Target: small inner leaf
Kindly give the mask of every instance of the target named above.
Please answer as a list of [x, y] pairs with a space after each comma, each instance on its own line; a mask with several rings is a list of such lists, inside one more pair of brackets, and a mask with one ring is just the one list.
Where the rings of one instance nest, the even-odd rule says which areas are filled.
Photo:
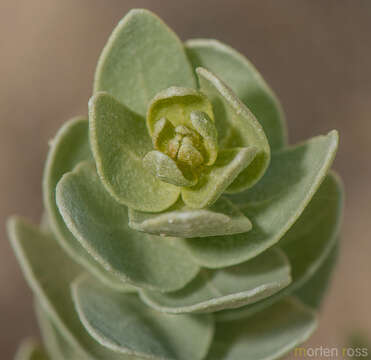
[[183, 202], [179, 201], [165, 212], [159, 213], [149, 213], [139, 212], [129, 208], [129, 225], [132, 229], [158, 235], [172, 236], [186, 238], [210, 236], [216, 236], [230, 234], [243, 233], [251, 230], [251, 222], [227, 198], [219, 198], [217, 202], [210, 207], [205, 209], [193, 209], [185, 206]]
[[186, 178], [185, 176], [179, 168], [177, 164], [173, 159], [161, 152], [157, 151], [149, 151], [143, 159], [144, 164], [147, 169], [153, 174], [159, 178], [160, 180], [180, 187], [185, 186], [194, 186], [197, 182], [197, 177], [190, 172], [184, 172], [191, 178]]
[[204, 164], [209, 166], [213, 164], [217, 157], [217, 131], [214, 123], [209, 117], [206, 113], [198, 111], [192, 111], [190, 115], [192, 125], [201, 136], [202, 136], [207, 157]]
[[262, 126], [267, 137], [272, 151], [276, 151], [287, 145], [287, 131], [284, 113], [281, 105], [272, 90], [252, 63], [243, 55], [229, 46], [213, 39], [194, 39], [186, 42], [186, 51], [194, 68], [203, 67], [216, 74], [233, 90], [238, 97], [252, 112]]
[[198, 182], [195, 186], [187, 188], [182, 188], [182, 198], [185, 204], [193, 208], [201, 208], [211, 206], [244, 169], [252, 162], [256, 155], [257, 148], [253, 146], [252, 147], [227, 149], [219, 151], [217, 160], [212, 166], [204, 168], [201, 176]]
[[[155, 124], [152, 139], [153, 144], [154, 148], [164, 153], [166, 153], [169, 147], [169, 143], [175, 136], [175, 129], [171, 122], [169, 122], [166, 118], [162, 118]], [[176, 155], [177, 149], [175, 153], [174, 155]], [[174, 156], [169, 155], [172, 157]]]
[[226, 85], [217, 77], [206, 69], [201, 68], [197, 68], [196, 72], [198, 76], [201, 90], [206, 94], [212, 103], [215, 114], [215, 124], [218, 132], [219, 148], [224, 149], [240, 147], [255, 147], [257, 151], [255, 158], [251, 163], [236, 179], [229, 187], [229, 192], [239, 192], [253, 186], [264, 174], [270, 162], [270, 148], [262, 127], [254, 116], [250, 111]]
[[164, 118], [171, 122], [174, 127], [182, 125], [192, 128], [192, 125], [190, 117], [191, 112], [197, 110], [206, 113], [213, 122], [214, 117], [211, 104], [205, 95], [198, 91], [189, 88], [171, 87], [157, 94], [150, 103], [147, 114], [147, 125], [150, 135], [153, 136], [157, 122]]

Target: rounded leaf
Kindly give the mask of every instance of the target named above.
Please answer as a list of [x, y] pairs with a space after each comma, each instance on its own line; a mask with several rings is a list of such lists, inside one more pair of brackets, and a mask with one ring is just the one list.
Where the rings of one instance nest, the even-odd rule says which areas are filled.
[[181, 126], [193, 127], [191, 119], [191, 113], [194, 111], [199, 111], [206, 114], [213, 123], [214, 118], [212, 106], [207, 97], [202, 93], [196, 90], [188, 88], [171, 87], [155, 95], [149, 105], [147, 115], [147, 126], [151, 137], [155, 131], [156, 123], [162, 119], [167, 119], [174, 127]]
[[174, 32], [165, 25], [162, 20], [148, 10], [134, 9], [129, 12], [119, 23], [113, 32], [104, 48], [97, 65], [93, 92], [106, 91], [122, 102], [131, 110], [144, 116], [150, 101], [157, 93], [171, 86], [176, 86], [192, 88], [196, 88], [196, 81], [190, 64], [185, 53], [183, 45]]
[[88, 120], [83, 117], [78, 117], [72, 119], [64, 124], [50, 143], [50, 149], [47, 158], [43, 176], [43, 198], [46, 211], [43, 217], [44, 227], [49, 228], [55, 235], [59, 243], [68, 253], [72, 258], [106, 283], [116, 287], [123, 285], [116, 277], [107, 273], [104, 269], [80, 244], [68, 229], [65, 224], [63, 219], [58, 210], [55, 197], [55, 190], [58, 182], [64, 174], [70, 171], [81, 161], [92, 159], [92, 155], [90, 151], [88, 132]]
[[67, 173], [57, 185], [57, 203], [60, 211], [69, 229], [89, 253], [109, 272], [114, 274], [124, 281], [131, 283], [132, 285], [164, 291], [176, 290], [182, 287], [197, 275], [199, 268], [185, 252], [182, 248], [177, 246], [178, 239], [154, 236], [135, 231], [128, 227], [128, 211], [126, 207], [116, 202], [103, 187], [92, 163], [81, 163], [73, 172]]
[[212, 317], [208, 315], [181, 315], [175, 316], [156, 312], [139, 301], [137, 296], [128, 294], [124, 295], [100, 284], [87, 277], [81, 277], [73, 285], [72, 292], [75, 305], [81, 320], [93, 338], [104, 346], [114, 351], [128, 355], [161, 360], [200, 360], [205, 357], [212, 339], [214, 326]]
[[188, 206], [194, 208], [199, 208], [210, 207], [239, 175], [243, 170], [249, 167], [256, 157], [257, 151], [256, 147], [252, 146], [251, 147], [226, 149], [219, 151], [217, 160], [211, 167], [205, 167], [196, 185], [192, 187], [182, 188], [181, 193], [184, 203]]
[[11, 242], [25, 277], [34, 294], [43, 306], [43, 307], [66, 340], [72, 346], [81, 354], [88, 359], [107, 360], [105, 359], [120, 360], [127, 360], [126, 356], [112, 352], [102, 346], [92, 339], [90, 335], [86, 332], [77, 315], [72, 300], [70, 290], [70, 284], [83, 270], [79, 265], [72, 261], [61, 248], [51, 234], [46, 234], [42, 232], [36, 227], [19, 218], [12, 218], [8, 223], [8, 231]]
[[180, 201], [166, 211], [161, 213], [149, 213], [139, 212], [129, 208], [129, 225], [132, 229], [158, 235], [172, 236], [186, 238], [223, 235], [247, 232], [252, 228], [251, 223], [232, 202], [225, 198], [220, 198], [211, 207], [203, 209], [193, 209], [186, 206]]
[[221, 238], [214, 237], [199, 239], [188, 239], [183, 242], [196, 261], [203, 266], [211, 268], [219, 268], [236, 264], [246, 261], [256, 256], [279, 241], [300, 216], [323, 181], [333, 161], [337, 147], [338, 141], [338, 134], [334, 131], [325, 136], [319, 136], [299, 145], [281, 151], [273, 154], [271, 165], [262, 180], [252, 189], [240, 194], [229, 197], [250, 220], [253, 226], [252, 230], [245, 234], [232, 235]]
[[147, 131], [144, 119], [132, 112], [110, 95], [106, 93], [98, 93], [89, 101], [89, 121], [90, 141], [98, 173], [105, 188], [117, 202], [141, 211], [157, 212], [166, 209], [174, 203], [179, 196], [180, 190], [177, 186], [163, 182], [151, 173], [144, 165], [143, 159], [148, 152], [152, 150], [152, 143]]
[[201, 90], [206, 94], [213, 105], [215, 120], [218, 136], [219, 149], [226, 149], [240, 147], [256, 147], [257, 153], [252, 163], [243, 171], [239, 175], [228, 188], [228, 192], [239, 192], [252, 186], [259, 181], [265, 172], [270, 162], [270, 147], [261, 125], [250, 111], [233, 92], [233, 91], [216, 76], [209, 71], [203, 68], [197, 68], [196, 72], [198, 76]]
[[144, 165], [151, 173], [160, 179], [160, 180], [180, 187], [185, 186], [192, 186], [197, 182], [197, 178], [194, 176], [188, 179], [182, 172], [175, 161], [167, 155], [159, 151], [149, 151], [143, 159]]
[[[325, 288], [329, 276], [323, 272], [323, 279], [317, 273], [334, 250], [340, 227], [340, 220], [343, 206], [342, 187], [337, 177], [330, 173], [325, 179], [316, 193], [297, 221], [279, 242], [280, 248], [284, 251], [290, 262], [291, 268], [292, 281], [290, 285], [273, 296], [243, 308], [240, 313], [229, 311], [217, 314], [218, 320], [225, 318], [231, 318], [238, 316], [252, 314], [265, 308], [276, 302], [283, 297], [294, 292], [299, 288], [305, 287], [308, 282], [308, 289], [311, 289], [310, 283], [312, 277], [318, 278], [313, 282], [317, 283], [316, 288]], [[320, 300], [320, 291], [313, 291], [313, 298]]]
[[206, 360], [273, 360], [280, 359], [287, 353], [299, 345], [306, 341], [316, 328], [317, 322], [315, 313], [309, 308], [293, 298], [287, 298], [258, 313], [251, 317], [244, 317], [234, 321], [216, 323], [216, 334], [210, 350]]
[[197, 312], [197, 313], [218, 311], [224, 309], [238, 308], [258, 301], [265, 298], [269, 297], [285, 287], [291, 282], [290, 269], [290, 265], [284, 253], [278, 249], [272, 249], [249, 261], [239, 265], [218, 270], [202, 270], [194, 280], [178, 291], [164, 294], [157, 292], [145, 290], [140, 291], [140, 295], [144, 302], [155, 309], [159, 311], [176, 314]]

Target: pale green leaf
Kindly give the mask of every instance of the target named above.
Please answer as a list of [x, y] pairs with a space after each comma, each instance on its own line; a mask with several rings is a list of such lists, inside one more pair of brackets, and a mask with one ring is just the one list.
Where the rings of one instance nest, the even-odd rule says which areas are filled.
[[290, 271], [290, 265], [284, 253], [278, 249], [272, 249], [249, 261], [239, 265], [218, 270], [202, 270], [196, 278], [182, 289], [175, 292], [162, 294], [162, 293], [145, 290], [140, 291], [140, 295], [144, 302], [155, 309], [159, 311], [177, 314], [179, 313], [206, 312], [213, 312], [225, 309], [237, 308], [249, 304], [253, 303], [270, 296], [287, 286], [291, 282]]
[[137, 296], [128, 294], [124, 295], [100, 284], [88, 277], [82, 277], [73, 283], [72, 293], [76, 308], [84, 325], [94, 339], [106, 347], [117, 352], [130, 355], [135, 355], [158, 360], [194, 360], [203, 359], [207, 352], [212, 339], [214, 326], [212, 317], [208, 315], [172, 315], [159, 313], [142, 303]]
[[230, 47], [216, 40], [208, 39], [195, 39], [186, 42], [186, 51], [194, 68], [203, 67], [213, 72], [229, 86], [236, 94], [243, 103], [250, 109], [262, 126], [267, 137], [272, 150], [276, 150], [286, 145], [287, 141], [287, 132], [285, 120], [281, 105], [275, 95], [255, 67], [248, 59], [238, 52]]
[[82, 268], [69, 258], [58, 244], [51, 234], [42, 233], [39, 229], [18, 218], [12, 218], [8, 223], [8, 231], [11, 242], [26, 279], [34, 293], [42, 304], [45, 310], [68, 342], [80, 352], [89, 359], [104, 360], [110, 359], [115, 360], [127, 360], [126, 356], [120, 354], [116, 354], [101, 346], [95, 341], [91, 337], [85, 330], [80, 321], [75, 311], [70, 292], [70, 283], [74, 279], [81, 273]]
[[161, 213], [149, 213], [139, 212], [129, 208], [129, 225], [132, 229], [158, 235], [172, 236], [186, 238], [223, 235], [247, 232], [251, 229], [251, 223], [233, 203], [226, 198], [220, 197], [210, 208], [200, 209], [193, 209], [186, 206], [182, 201], [178, 201], [174, 206]]
[[299, 145], [278, 152], [273, 155], [271, 164], [265, 176], [255, 187], [242, 194], [231, 196], [232, 200], [252, 222], [253, 227], [251, 231], [245, 234], [240, 234], [221, 237], [214, 237], [199, 239], [187, 239], [184, 243], [196, 261], [205, 267], [218, 268], [240, 263], [256, 256], [279, 241], [300, 216], [321, 184], [331, 165], [337, 148], [338, 137], [336, 132], [331, 132], [326, 136], [319, 136]]
[[100, 57], [95, 75], [94, 92], [106, 91], [122, 102], [130, 109], [140, 114], [145, 115], [149, 101], [159, 92], [171, 86], [178, 86], [192, 88], [196, 88], [196, 83], [192, 69], [185, 53], [183, 45], [175, 34], [155, 15], [148, 10], [134, 9], [129, 12], [119, 23], [110, 37]]
[[19, 347], [15, 356], [14, 360], [48, 360], [49, 358], [43, 349], [43, 348], [36, 340], [32, 339], [27, 339], [23, 341]]
[[48, 353], [53, 360], [89, 360], [86, 354], [82, 353], [79, 348], [70, 343], [64, 335], [63, 335], [47, 313], [43, 308], [39, 301], [35, 301], [35, 308], [36, 316], [43, 340]]
[[258, 313], [251, 317], [246, 317], [233, 321], [216, 323], [216, 334], [209, 353], [205, 360], [272, 360], [279, 359], [294, 348], [306, 341], [316, 328], [317, 322], [314, 312], [309, 308], [293, 298], [287, 298]]
[[187, 178], [178, 167], [177, 163], [173, 159], [167, 155], [159, 151], [155, 150], [147, 153], [143, 159], [144, 166], [154, 175], [162, 181], [178, 186], [192, 186], [197, 182], [197, 178], [194, 176], [190, 178]]
[[106, 270], [115, 274], [123, 280], [136, 285], [164, 291], [169, 291], [179, 289], [196, 276], [199, 268], [183, 250], [177, 246], [179, 239], [160, 237], [135, 231], [128, 227], [128, 211], [126, 207], [117, 203], [105, 190], [96, 173], [93, 163], [81, 163], [73, 172], [67, 173], [57, 185], [57, 203], [60, 211], [69, 229], [92, 256], [103, 265]]
[[213, 105], [215, 120], [218, 136], [219, 148], [224, 149], [240, 147], [255, 147], [257, 151], [256, 156], [251, 164], [245, 169], [241, 173], [229, 187], [227, 191], [234, 192], [238, 192], [248, 188], [255, 184], [262, 177], [268, 166], [270, 161], [270, 148], [262, 127], [251, 112], [225, 84], [216, 76], [204, 68], [199, 68], [196, 70], [198, 76], [201, 90], [206, 94]]
[[66, 226], [60, 214], [56, 204], [55, 195], [56, 186], [61, 177], [67, 172], [71, 171], [80, 161], [92, 159], [89, 145], [88, 132], [88, 122], [86, 118], [79, 117], [66, 122], [61, 128], [51, 142], [43, 177], [43, 190], [44, 204], [46, 212], [43, 216], [43, 226], [53, 232], [61, 246], [65, 249], [72, 258], [108, 284], [110, 284], [115, 287], [120, 286], [122, 283], [115, 277], [106, 272], [103, 267], [88, 254], [70, 232]]
[[202, 137], [205, 148], [208, 155], [207, 162], [204, 164], [208, 166], [213, 165], [217, 157], [218, 147], [217, 135], [217, 131], [214, 122], [206, 113], [199, 111], [192, 111], [190, 115], [191, 121], [194, 128]]
[[294, 294], [304, 303], [313, 308], [319, 308], [325, 296], [327, 290], [330, 284], [331, 279], [338, 257], [339, 250], [339, 246], [337, 243], [331, 250], [327, 257], [322, 263], [320, 267], [309, 280], [302, 285]]
[[162, 119], [166, 119], [175, 127], [181, 125], [189, 127], [192, 127], [191, 114], [194, 111], [199, 111], [207, 114], [211, 121], [214, 121], [212, 106], [207, 97], [202, 93], [196, 90], [187, 88], [181, 88], [173, 86], [157, 94], [150, 103], [147, 114], [147, 127], [150, 134], [152, 136], [155, 130], [156, 123]]
[[89, 101], [89, 121], [90, 141], [99, 176], [106, 189], [119, 203], [124, 204], [137, 210], [155, 212], [164, 210], [175, 202], [179, 196], [180, 189], [174, 185], [163, 182], [146, 169], [143, 163], [144, 156], [153, 149], [151, 140], [147, 131], [144, 119], [132, 112], [110, 95], [106, 93], [98, 93]]
[[[325, 179], [300, 217], [279, 242], [280, 247], [287, 254], [291, 267], [292, 282], [288, 287], [267, 299], [245, 307], [239, 311], [227, 311], [217, 314], [218, 321], [224, 321], [237, 316], [252, 314], [265, 308], [287, 295], [293, 292], [304, 284], [314, 276], [321, 282], [322, 275], [317, 275], [319, 269], [333, 251], [339, 231], [342, 208], [342, 188], [337, 177], [330, 173]], [[326, 277], [323, 273], [323, 283], [322, 287], [325, 287], [326, 281]]]
[[247, 169], [256, 156], [257, 148], [253, 146], [250, 147], [225, 149], [219, 151], [217, 160], [211, 167], [205, 167], [196, 185], [192, 187], [182, 188], [181, 192], [184, 203], [190, 207], [195, 208], [202, 208], [211, 206], [220, 196], [225, 190], [237, 177], [246, 167]]

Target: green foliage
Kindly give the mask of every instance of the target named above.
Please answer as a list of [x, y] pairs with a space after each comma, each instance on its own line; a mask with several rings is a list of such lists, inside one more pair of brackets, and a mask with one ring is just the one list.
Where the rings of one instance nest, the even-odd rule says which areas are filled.
[[44, 173], [43, 186], [45, 213], [41, 226], [34, 226], [16, 216], [9, 220], [8, 233], [21, 267], [35, 297], [35, 307], [43, 338], [45, 350], [33, 342], [23, 344], [17, 355], [17, 360], [72, 359], [245, 360], [278, 359], [309, 337], [316, 327], [316, 314], [327, 288], [336, 257], [342, 204], [342, 189], [339, 180], [330, 169], [338, 144], [337, 131], [316, 137], [295, 146], [287, 146], [285, 121], [279, 102], [252, 64], [234, 50], [213, 40], [191, 40], [183, 46], [175, 34], [155, 15], [145, 10], [132, 10], [117, 26], [102, 53], [95, 76], [94, 93], [89, 103], [89, 116], [72, 119], [60, 128], [51, 145]]

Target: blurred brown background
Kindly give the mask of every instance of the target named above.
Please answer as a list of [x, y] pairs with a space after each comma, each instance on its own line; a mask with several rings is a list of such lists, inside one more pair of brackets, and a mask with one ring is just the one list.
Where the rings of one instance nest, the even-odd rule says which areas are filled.
[[184, 39], [199, 37], [213, 37], [228, 43], [249, 57], [276, 91], [283, 104], [288, 120], [290, 139], [292, 143], [336, 128], [340, 131], [341, 141], [335, 167], [343, 177], [347, 192], [342, 251], [339, 265], [322, 313], [320, 328], [308, 344], [312, 346], [342, 346], [353, 329], [360, 329], [371, 339], [371, 240], [370, 235], [371, 215], [371, 168], [370, 164], [371, 144], [371, 0], [271, 0], [179, 1], [169, 0], [153, 1], [106, 0], [0, 0], [0, 220], [1, 224], [0, 245], [0, 359], [11, 359], [17, 344], [23, 336], [37, 333], [32, 307], [31, 294], [24, 281], [5, 234], [4, 221], [9, 214], [18, 213], [37, 221], [42, 210], [41, 191], [41, 173], [47, 150], [47, 142], [66, 119], [78, 114], [85, 114], [98, 55], [115, 24], [131, 7], [146, 7], [156, 12]]

